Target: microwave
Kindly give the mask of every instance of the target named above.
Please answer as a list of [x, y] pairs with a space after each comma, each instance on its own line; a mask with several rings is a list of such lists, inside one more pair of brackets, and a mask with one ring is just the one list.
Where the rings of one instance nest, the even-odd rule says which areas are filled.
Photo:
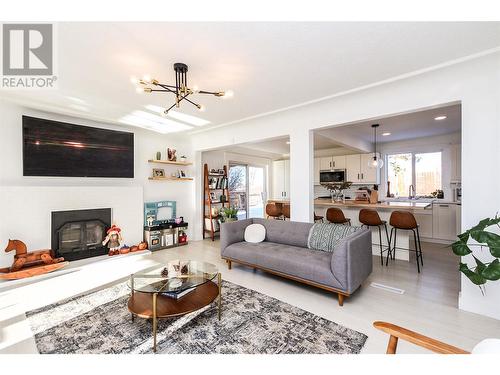
[[320, 184], [333, 183], [341, 183], [345, 182], [346, 178], [346, 170], [344, 169], [334, 169], [336, 170], [324, 171], [320, 171]]

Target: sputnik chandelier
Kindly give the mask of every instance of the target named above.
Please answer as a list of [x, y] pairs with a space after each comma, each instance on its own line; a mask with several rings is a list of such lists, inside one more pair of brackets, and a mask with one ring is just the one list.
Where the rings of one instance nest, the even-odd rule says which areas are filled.
[[196, 107], [201, 111], [204, 111], [204, 107], [200, 104], [196, 103], [187, 97], [194, 94], [206, 94], [224, 98], [229, 98], [233, 96], [233, 92], [229, 90], [227, 91], [217, 91], [215, 92], [200, 90], [195, 86], [189, 89], [187, 77], [188, 66], [183, 63], [174, 63], [175, 79], [175, 85], [170, 85], [161, 83], [157, 80], [145, 75], [142, 79], [131, 78], [132, 83], [139, 84], [136, 91], [140, 93], [143, 92], [147, 93], [158, 92], [163, 92], [175, 94], [175, 103], [164, 111], [165, 116], [171, 109], [175, 107], [179, 108], [182, 101], [188, 102]]

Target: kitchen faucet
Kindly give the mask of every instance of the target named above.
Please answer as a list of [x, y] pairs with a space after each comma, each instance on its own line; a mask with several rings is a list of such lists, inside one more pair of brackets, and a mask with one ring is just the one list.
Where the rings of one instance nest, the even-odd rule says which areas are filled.
[[409, 194], [408, 198], [410, 199], [414, 199], [415, 197], [415, 189], [413, 184], [412, 183], [409, 187]]

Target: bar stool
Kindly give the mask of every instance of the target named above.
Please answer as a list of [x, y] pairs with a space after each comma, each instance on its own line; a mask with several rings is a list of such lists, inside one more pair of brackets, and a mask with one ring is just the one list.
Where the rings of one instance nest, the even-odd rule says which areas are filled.
[[277, 205], [272, 203], [267, 203], [266, 205], [265, 212], [266, 210], [267, 219], [269, 219], [271, 217], [275, 219], [280, 219], [282, 215], [282, 210], [281, 205]]
[[316, 215], [315, 211], [314, 213], [314, 222], [324, 222], [324, 216]]
[[346, 224], [350, 226], [352, 224], [351, 223], [350, 219], [345, 217], [342, 210], [338, 208], [334, 207], [331, 207], [327, 209], [326, 216], [327, 220], [331, 223], [340, 224]]
[[379, 234], [380, 254], [382, 267], [384, 263], [383, 258], [383, 254], [385, 250], [383, 250], [382, 239], [382, 232], [381, 227], [384, 226], [388, 245], [387, 252], [390, 248], [390, 242], [389, 233], [387, 228], [386, 221], [381, 220], [379, 215], [377, 211], [372, 209], [361, 209], [359, 213], [359, 220], [362, 225], [368, 227], [368, 228], [373, 227], [377, 227]]
[[282, 213], [284, 218], [284, 220], [289, 219], [290, 219], [290, 205], [288, 204], [284, 204], [282, 209]]
[[419, 233], [419, 227], [413, 214], [407, 211], [393, 211], [390, 217], [390, 225], [394, 228], [391, 228], [390, 240], [392, 245], [392, 234], [394, 230], [394, 237], [393, 248], [389, 247], [386, 261], [386, 265], [388, 264], [389, 256], [391, 256], [391, 259], [395, 259], [396, 243], [396, 237], [398, 229], [405, 230], [411, 230], [413, 233], [415, 245], [415, 250], [408, 249], [408, 251], [415, 251], [416, 254], [417, 268], [418, 273], [420, 273], [420, 263], [423, 268], [423, 257]]

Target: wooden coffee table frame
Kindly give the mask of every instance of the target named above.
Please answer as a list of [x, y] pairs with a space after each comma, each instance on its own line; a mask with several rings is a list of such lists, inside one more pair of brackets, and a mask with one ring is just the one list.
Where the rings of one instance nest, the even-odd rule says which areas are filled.
[[132, 322], [135, 316], [147, 319], [152, 319], [153, 347], [153, 352], [156, 353], [157, 339], [157, 327], [158, 319], [165, 318], [170, 318], [184, 315], [198, 310], [212, 303], [218, 296], [218, 319], [221, 320], [221, 312], [222, 302], [221, 289], [222, 283], [221, 274], [217, 273], [218, 284], [210, 280], [198, 286], [191, 292], [177, 300], [163, 295], [159, 293], [133, 291], [133, 281], [131, 295], [128, 302], [128, 308], [132, 315]]

